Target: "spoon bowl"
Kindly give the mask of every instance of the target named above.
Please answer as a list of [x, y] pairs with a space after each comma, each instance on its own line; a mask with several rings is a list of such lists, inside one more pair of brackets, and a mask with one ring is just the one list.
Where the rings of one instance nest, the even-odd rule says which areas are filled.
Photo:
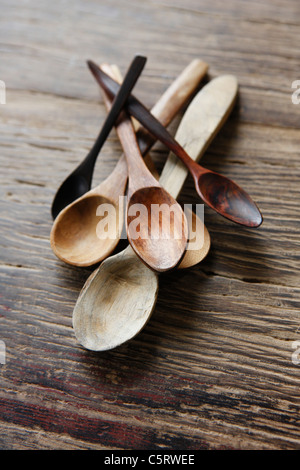
[[[178, 265], [186, 250], [188, 227], [185, 215], [181, 207], [171, 195], [159, 184], [146, 165], [143, 159], [139, 148], [131, 119], [123, 112], [116, 129], [126, 157], [129, 177], [128, 190], [128, 200], [126, 222], [128, 240], [135, 252], [147, 266], [158, 272], [169, 270]], [[134, 217], [138, 212], [140, 217]]]
[[[128, 203], [126, 224], [128, 237], [133, 249], [140, 258], [151, 268], [161, 272], [175, 268], [181, 260], [186, 250], [188, 237], [188, 227], [187, 222], [181, 207], [173, 197], [162, 187], [151, 186], [139, 189], [132, 194]], [[140, 217], [135, 217], [138, 211]]]

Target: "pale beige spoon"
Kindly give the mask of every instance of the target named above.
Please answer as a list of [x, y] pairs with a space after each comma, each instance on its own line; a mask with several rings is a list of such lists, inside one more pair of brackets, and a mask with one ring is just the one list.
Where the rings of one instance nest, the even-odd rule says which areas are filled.
[[[122, 155], [113, 172], [103, 182], [63, 209], [58, 215], [54, 221], [50, 235], [51, 248], [57, 257], [68, 264], [79, 266], [88, 266], [93, 265], [103, 260], [113, 252], [119, 242], [123, 226], [123, 208], [119, 204], [124, 195], [128, 177], [126, 159], [124, 155]], [[169, 124], [199, 84], [207, 70], [207, 64], [197, 59], [191, 62], [165, 92], [153, 108], [152, 113], [165, 127]], [[114, 233], [108, 233], [106, 238], [98, 236], [97, 228], [102, 216], [97, 214], [97, 208], [106, 204], [113, 205], [116, 216], [116, 223], [110, 225]], [[149, 134], [143, 130], [140, 130], [140, 142], [142, 154], [146, 153], [153, 142], [153, 138], [149, 139]], [[114, 67], [111, 72], [117, 80], [121, 81], [121, 76]], [[104, 93], [105, 105], [110, 108], [110, 103]], [[103, 65], [104, 70], [109, 74], [109, 66]]]
[[[103, 261], [99, 268], [95, 270], [87, 280], [79, 296], [73, 311], [73, 326], [76, 337], [80, 344], [87, 349], [95, 351], [102, 351], [114, 348], [129, 340], [138, 334], [148, 321], [152, 313], [156, 302], [158, 291], [158, 275], [147, 267], [136, 255], [129, 244], [125, 250]], [[237, 92], [237, 79], [232, 76], [221, 76], [208, 83], [196, 96], [188, 108], [181, 122], [175, 139], [187, 150], [189, 155], [196, 161], [202, 156], [205, 150], [228, 116], [233, 106]], [[161, 175], [160, 182], [173, 197], [177, 198], [187, 176], [187, 171], [180, 160], [170, 155]], [[206, 256], [208, 246], [201, 255]]]

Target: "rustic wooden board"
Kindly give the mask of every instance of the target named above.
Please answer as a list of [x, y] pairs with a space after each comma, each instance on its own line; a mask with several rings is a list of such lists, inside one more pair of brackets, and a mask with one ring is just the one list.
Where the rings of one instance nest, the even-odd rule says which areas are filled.
[[[299, 306], [300, 296], [299, 182], [300, 178], [300, 106], [291, 102], [291, 83], [299, 78], [300, 6], [298, 0], [268, 0], [264, 2], [188, 0], [101, 2], [95, 0], [67, 2], [1, 0], [0, 24], [1, 78], [7, 85], [7, 105], [0, 105], [1, 191], [1, 340], [6, 344], [6, 364], [0, 364], [0, 449], [299, 449], [299, 365], [292, 361], [293, 341], [300, 340]], [[85, 64], [86, 59], [116, 62], [124, 72], [136, 51], [148, 55], [148, 63], [134, 93], [150, 107], [172, 81], [193, 58], [201, 58], [210, 64], [209, 78], [225, 73], [236, 74], [240, 84], [239, 99], [231, 117], [206, 153], [203, 162], [231, 177], [244, 186], [258, 203], [265, 217], [263, 226], [254, 231], [233, 225], [205, 208], [205, 221], [212, 238], [212, 249], [206, 260], [194, 269], [161, 275], [158, 303], [151, 320], [138, 337], [118, 349], [99, 354], [86, 351], [77, 344], [71, 325], [72, 310], [81, 289], [92, 268], [80, 269], [65, 265], [53, 255], [48, 241], [51, 227], [50, 206], [57, 186], [82, 158], [90, 147], [106, 114], [100, 93]], [[120, 143], [112, 132], [98, 160], [94, 181], [98, 183], [110, 173], [120, 153]], [[181, 202], [194, 203], [199, 202], [189, 177], [180, 196]], [[159, 169], [168, 152], [158, 143], [152, 153]]]

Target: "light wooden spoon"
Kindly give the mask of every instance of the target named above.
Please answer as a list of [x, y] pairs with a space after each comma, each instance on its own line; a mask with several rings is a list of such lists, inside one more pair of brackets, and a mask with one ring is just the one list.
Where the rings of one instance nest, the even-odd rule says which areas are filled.
[[[126, 158], [122, 155], [113, 172], [99, 185], [82, 196], [62, 210], [58, 215], [53, 224], [50, 236], [51, 248], [57, 257], [68, 264], [79, 266], [91, 266], [103, 260], [113, 252], [119, 242], [123, 225], [123, 208], [118, 204], [123, 200], [119, 197], [124, 196], [128, 176]], [[168, 126], [180, 109], [195, 90], [207, 70], [207, 64], [200, 60], [193, 60], [164, 93], [151, 112], [164, 126]], [[97, 227], [101, 219], [96, 216], [97, 207], [106, 204], [111, 204], [115, 208], [116, 224], [109, 224], [114, 233], [109, 233], [106, 238], [97, 236]], [[156, 139], [141, 127], [137, 133], [139, 146], [143, 155], [147, 154]], [[108, 109], [110, 101], [104, 94], [105, 103]], [[109, 74], [109, 67], [104, 65], [104, 70]], [[113, 74], [117, 74], [115, 68]], [[120, 82], [120, 76], [116, 77]]]
[[[158, 292], [158, 274], [148, 268], [140, 260], [129, 245], [126, 249], [102, 262], [99, 268], [95, 270], [87, 280], [79, 296], [73, 311], [73, 326], [76, 337], [80, 344], [87, 349], [95, 351], [102, 351], [114, 348], [129, 340], [138, 334], [148, 321], [154, 309]], [[233, 106], [237, 91], [237, 80], [232, 76], [223, 76], [213, 80], [204, 87], [196, 96], [188, 108], [181, 122], [176, 138], [189, 151], [189, 155], [196, 160], [201, 157], [207, 147], [228, 116]], [[160, 181], [173, 197], [177, 197], [188, 173], [182, 163], [171, 155], [168, 159], [162, 174]]]

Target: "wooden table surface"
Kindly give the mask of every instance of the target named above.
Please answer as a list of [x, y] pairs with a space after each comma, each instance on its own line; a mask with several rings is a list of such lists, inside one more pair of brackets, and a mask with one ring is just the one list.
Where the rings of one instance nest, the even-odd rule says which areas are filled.
[[[0, 449], [243, 449], [299, 449], [300, 295], [299, 275], [300, 247], [299, 228], [300, 204], [300, 104], [292, 102], [292, 83], [300, 78], [300, 4], [298, 0], [239, 1], [177, 0], [119, 0], [33, 1], [0, 0], [0, 78], [6, 84], [6, 104], [0, 104], [1, 192], [1, 326], [2, 363], [0, 367]], [[74, 268], [59, 261], [51, 251], [49, 237], [52, 222], [50, 208], [57, 187], [91, 147], [106, 113], [99, 89], [86, 66], [87, 59], [118, 64], [123, 74], [137, 51], [149, 58], [134, 92], [148, 107], [152, 106], [167, 87], [194, 58], [201, 58], [209, 64], [208, 80], [222, 74], [235, 74], [239, 82], [239, 98], [231, 116], [204, 156], [203, 163], [240, 183], [252, 196], [263, 212], [265, 222], [257, 231], [236, 226], [205, 207], [205, 222], [212, 239], [212, 248], [204, 262], [188, 270], [161, 275], [158, 301], [151, 320], [136, 338], [116, 349], [102, 353], [89, 352], [78, 344], [72, 328], [72, 311], [83, 284], [94, 268]], [[116, 134], [112, 132], [98, 159], [94, 180], [99, 183], [111, 172], [122, 150]], [[184, 203], [200, 202], [189, 177], [179, 199]], [[159, 170], [169, 153], [163, 145], [157, 144], [151, 153]], [[180, 117], [170, 128], [174, 133]]]

